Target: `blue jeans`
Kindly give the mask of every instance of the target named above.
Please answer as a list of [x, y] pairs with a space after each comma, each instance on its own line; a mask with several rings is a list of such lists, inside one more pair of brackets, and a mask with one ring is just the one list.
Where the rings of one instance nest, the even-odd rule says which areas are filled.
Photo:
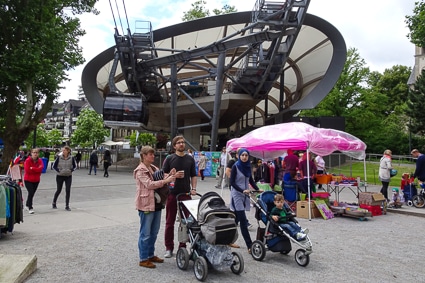
[[279, 224], [285, 231], [289, 232], [290, 236], [294, 238], [295, 238], [296, 234], [301, 231], [301, 230], [300, 226], [299, 226], [293, 222], [288, 222], [283, 224]]
[[139, 254], [140, 261], [144, 261], [154, 256], [155, 248], [155, 244], [160, 227], [161, 211], [149, 212], [145, 213], [144, 211], [139, 211], [140, 223], [139, 238], [138, 242]]
[[89, 170], [89, 174], [91, 174], [93, 168], [94, 171], [94, 174], [98, 173], [97, 172], [97, 164], [92, 164], [91, 162]]

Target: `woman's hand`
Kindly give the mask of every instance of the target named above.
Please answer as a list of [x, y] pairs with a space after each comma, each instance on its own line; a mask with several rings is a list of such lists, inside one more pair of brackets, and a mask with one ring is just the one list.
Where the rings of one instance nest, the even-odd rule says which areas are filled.
[[175, 179], [174, 175], [169, 174], [164, 180], [166, 183], [170, 183], [174, 181], [175, 181]]

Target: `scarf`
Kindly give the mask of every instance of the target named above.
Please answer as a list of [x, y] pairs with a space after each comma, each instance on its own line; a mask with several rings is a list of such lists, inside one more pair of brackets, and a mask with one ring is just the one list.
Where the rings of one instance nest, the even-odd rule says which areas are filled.
[[[239, 157], [237, 162], [235, 163], [237, 167], [242, 173], [245, 177], [250, 177], [252, 173], [251, 172], [251, 166], [249, 158], [250, 157], [249, 152], [248, 150], [241, 148], [238, 153]], [[242, 162], [240, 157], [243, 153], [247, 153], [248, 155], [248, 159], [246, 162]]]

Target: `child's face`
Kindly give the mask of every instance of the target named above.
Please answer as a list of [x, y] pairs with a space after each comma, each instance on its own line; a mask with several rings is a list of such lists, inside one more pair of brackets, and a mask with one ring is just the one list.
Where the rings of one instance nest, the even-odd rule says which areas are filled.
[[283, 202], [284, 204], [283, 200], [277, 200], [275, 201], [274, 202], [276, 207], [278, 208], [282, 208], [283, 206]]

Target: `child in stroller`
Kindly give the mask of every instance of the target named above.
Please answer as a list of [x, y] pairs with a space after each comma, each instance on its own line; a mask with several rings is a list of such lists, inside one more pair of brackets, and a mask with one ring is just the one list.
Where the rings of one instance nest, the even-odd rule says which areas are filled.
[[[261, 262], [264, 258], [267, 250], [273, 252], [278, 252], [285, 255], [290, 253], [292, 249], [292, 245], [298, 249], [295, 252], [295, 259], [298, 265], [305, 267], [309, 264], [309, 255], [313, 252], [312, 248], [312, 244], [307, 233], [307, 229], [304, 230], [305, 236], [303, 240], [295, 240], [278, 222], [274, 220], [271, 214], [272, 209], [275, 208], [275, 195], [281, 195], [273, 191], [265, 191], [258, 196], [256, 200], [251, 197], [250, 198], [251, 203], [255, 206], [256, 210], [255, 216], [258, 221], [257, 237], [252, 245], [251, 254], [254, 259]], [[291, 210], [288, 205], [283, 202], [283, 208], [288, 212], [286, 216], [291, 218], [290, 222], [294, 222], [296, 226], [298, 222], [294, 217], [294, 213], [289, 213]], [[266, 226], [264, 228], [260, 227], [264, 225]]]
[[274, 197], [274, 201], [275, 207], [271, 211], [271, 215], [272, 219], [280, 225], [285, 231], [289, 233], [289, 235], [298, 241], [306, 240], [306, 233], [308, 233], [308, 229], [303, 229], [297, 224], [293, 221], [291, 221], [292, 215], [288, 213], [284, 207], [284, 197], [280, 194], [276, 194]]

